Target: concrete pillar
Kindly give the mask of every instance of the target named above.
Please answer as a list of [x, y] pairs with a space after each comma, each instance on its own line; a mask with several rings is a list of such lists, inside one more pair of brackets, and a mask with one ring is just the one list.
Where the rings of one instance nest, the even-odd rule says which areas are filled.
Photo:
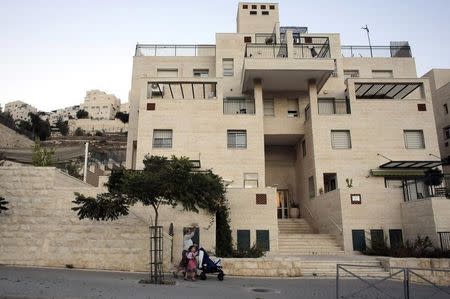
[[318, 100], [317, 85], [315, 80], [309, 80], [308, 85], [309, 102], [310, 106], [311, 116], [314, 115], [316, 115], [318, 112]]
[[257, 124], [256, 131], [252, 132], [248, 132], [247, 141], [256, 143], [257, 153], [259, 153], [255, 157], [256, 163], [259, 167], [258, 168], [258, 179], [260, 188], [265, 186], [265, 169], [264, 142], [264, 121], [263, 100], [263, 96], [262, 79], [255, 79], [254, 82], [255, 115]]
[[255, 113], [257, 116], [258, 117], [263, 117], [263, 99], [262, 80], [260, 79], [254, 79], [254, 89], [255, 109]]
[[293, 58], [294, 49], [293, 40], [293, 31], [291, 30], [287, 30], [286, 32], [286, 36], [287, 50], [288, 56], [289, 58]]

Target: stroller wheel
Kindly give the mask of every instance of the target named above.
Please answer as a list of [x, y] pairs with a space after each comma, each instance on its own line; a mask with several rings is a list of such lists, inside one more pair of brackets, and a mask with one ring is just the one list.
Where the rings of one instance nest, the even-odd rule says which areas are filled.
[[217, 276], [219, 281], [223, 281], [224, 277], [224, 273], [223, 272], [219, 272], [218, 276]]
[[206, 280], [207, 278], [206, 273], [205, 272], [201, 272], [200, 276], [201, 280]]

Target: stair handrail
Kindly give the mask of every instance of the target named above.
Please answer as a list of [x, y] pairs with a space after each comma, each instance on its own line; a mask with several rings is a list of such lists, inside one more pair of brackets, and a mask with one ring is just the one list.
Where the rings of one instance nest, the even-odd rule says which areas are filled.
[[338, 230], [342, 233], [343, 233], [343, 228], [337, 224], [337, 223], [333, 217], [332, 216], [328, 216], [328, 217], [332, 224], [334, 224]]
[[315, 218], [309, 208], [305, 205], [300, 202], [300, 205], [304, 207], [312, 219], [314, 219]]

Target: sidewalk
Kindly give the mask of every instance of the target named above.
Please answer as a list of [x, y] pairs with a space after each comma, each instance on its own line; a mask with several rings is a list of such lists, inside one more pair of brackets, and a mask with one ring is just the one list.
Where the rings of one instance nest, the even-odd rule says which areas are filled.
[[[233, 298], [237, 299], [244, 298], [335, 298], [335, 279], [293, 279], [249, 278], [227, 277], [221, 282], [217, 280], [216, 276], [209, 276], [206, 281], [197, 280], [196, 282], [185, 281], [181, 279], [176, 280], [176, 285], [155, 285], [139, 284], [138, 280], [147, 278], [146, 274], [141, 274], [125, 272], [88, 271], [73, 269], [55, 269], [0, 266], [0, 298], [28, 299], [55, 298], [147, 298]], [[345, 286], [351, 290], [363, 286], [359, 280], [345, 280]], [[402, 289], [402, 285], [394, 282], [388, 282], [383, 285], [385, 289], [394, 291]], [[364, 298], [385, 298], [372, 291], [365, 293]]]

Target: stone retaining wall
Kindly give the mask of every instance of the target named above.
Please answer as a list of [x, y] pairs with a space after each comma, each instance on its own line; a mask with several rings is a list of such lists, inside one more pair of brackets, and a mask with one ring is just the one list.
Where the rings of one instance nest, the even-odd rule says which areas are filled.
[[[420, 258], [391, 258], [387, 257], [385, 258], [380, 258], [382, 264], [386, 269], [391, 268], [412, 268], [412, 271], [432, 282], [441, 285], [450, 285], [450, 272], [436, 271], [437, 270], [446, 270], [450, 271], [450, 259], [442, 259]], [[424, 280], [412, 272], [410, 275], [410, 282], [427, 283]], [[419, 269], [432, 269], [430, 270], [413, 270], [414, 268]], [[397, 271], [394, 269], [390, 269], [391, 274]]]

